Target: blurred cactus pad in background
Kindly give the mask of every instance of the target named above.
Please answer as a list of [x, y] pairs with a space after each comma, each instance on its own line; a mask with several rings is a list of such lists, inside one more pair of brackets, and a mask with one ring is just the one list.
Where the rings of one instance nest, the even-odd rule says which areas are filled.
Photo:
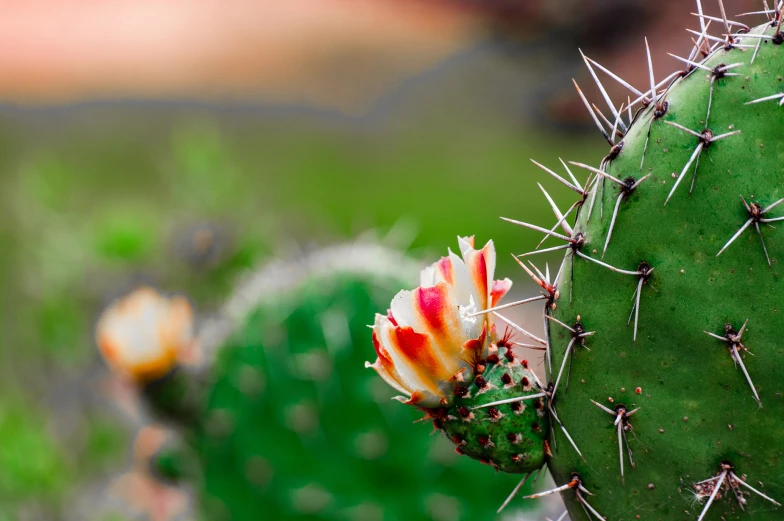
[[[416, 414], [391, 399], [394, 393], [370, 371], [361, 370], [369, 349], [368, 318], [388, 302], [400, 286], [413, 284], [419, 265], [380, 244], [358, 242], [316, 251], [298, 258], [274, 262], [245, 277], [221, 313], [204, 324], [199, 340], [209, 363], [202, 371], [177, 366], [170, 353], [188, 342], [188, 324], [179, 319], [180, 297], [168, 300], [148, 288], [138, 290], [113, 305], [98, 325], [98, 343], [108, 362], [140, 384], [145, 399], [159, 418], [176, 426], [181, 443], [164, 447], [149, 462], [158, 478], [195, 485], [198, 509], [209, 520], [297, 519], [374, 520], [475, 519], [493, 510], [515, 478], [496, 475], [491, 467], [475, 468], [471, 461], [459, 459], [451, 444], [420, 425]], [[465, 482], [474, 482], [469, 493], [465, 491]]]

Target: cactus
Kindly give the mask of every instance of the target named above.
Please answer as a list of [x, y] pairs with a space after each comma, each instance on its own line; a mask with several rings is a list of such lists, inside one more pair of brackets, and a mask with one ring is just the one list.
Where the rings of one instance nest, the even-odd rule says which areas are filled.
[[[200, 372], [169, 361], [189, 343], [187, 331], [191, 326], [181, 296], [168, 299], [149, 289], [135, 292], [108, 309], [98, 325], [97, 340], [111, 367], [136, 381], [153, 412], [178, 428], [184, 444], [163, 449], [152, 462], [156, 475], [167, 482], [178, 481], [195, 485], [203, 518], [212, 520], [303, 519], [346, 520], [473, 519], [480, 516], [506, 495], [492, 479], [478, 479], [470, 498], [461, 497], [466, 484], [486, 472], [489, 478], [493, 469], [479, 469], [457, 456], [448, 442], [433, 443], [430, 430], [412, 422], [418, 418], [392, 401], [389, 389], [369, 372], [356, 371], [365, 357], [363, 346], [374, 311], [390, 299], [395, 287], [410, 281], [416, 273], [416, 262], [375, 243], [353, 243], [314, 252], [292, 261], [270, 263], [240, 283], [220, 314], [200, 327], [198, 339], [209, 363]], [[127, 323], [148, 341], [142, 354], [130, 347], [133, 356], [125, 356]], [[159, 347], [139, 326], [146, 315], [150, 332], [162, 327], [169, 340]], [[123, 315], [117, 311], [134, 305], [151, 313]], [[156, 361], [150, 358], [152, 351], [162, 354]]]
[[[767, 225], [784, 219], [781, 161], [784, 156], [784, 83], [783, 12], [766, 8], [767, 23], [753, 29], [727, 19], [720, 1], [722, 17], [705, 17], [697, 0], [701, 30], [684, 68], [657, 84], [648, 50], [649, 88], [637, 90], [586, 56], [586, 63], [611, 111], [607, 119], [577, 90], [611, 149], [597, 166], [563, 162], [563, 176], [536, 162], [545, 172], [580, 195], [565, 216], [542, 187], [558, 221], [551, 229], [512, 220], [560, 242], [516, 258], [543, 290], [542, 295], [506, 305], [486, 305], [466, 314], [470, 301], [459, 297], [461, 285], [454, 273], [468, 269], [476, 292], [491, 291], [493, 274], [470, 260], [477, 252], [462, 246], [465, 262], [451, 255], [433, 266], [444, 274], [394, 298], [390, 316], [377, 318], [374, 334], [380, 375], [407, 396], [400, 399], [419, 408], [466, 454], [507, 472], [525, 474], [521, 484], [545, 461], [558, 487], [529, 497], [562, 492], [571, 520], [772, 520], [784, 517], [784, 467], [779, 460], [784, 431], [780, 376], [784, 363], [780, 333], [783, 329], [777, 256], [784, 254], [783, 232]], [[515, 326], [512, 330], [545, 347], [547, 379], [528, 388], [515, 380], [525, 368], [513, 354], [508, 336], [499, 338], [498, 310], [532, 302], [544, 303], [544, 339]], [[448, 368], [449, 356], [471, 361], [452, 376], [441, 379], [439, 371], [421, 363], [425, 356], [410, 357], [412, 332], [436, 339], [456, 309], [465, 331], [477, 330], [467, 320], [483, 316], [488, 335], [468, 337], [483, 344], [469, 357], [418, 341]], [[530, 423], [509, 420], [530, 403], [539, 403], [546, 435], [519, 452], [496, 441], [530, 434]], [[533, 254], [561, 250], [566, 257], [554, 279], [529, 264]], [[599, 81], [599, 70], [629, 87], [636, 100], [614, 105]], [[423, 386], [439, 383], [435, 398], [420, 400]], [[439, 291], [445, 295], [442, 306], [421, 305]], [[495, 253], [484, 247], [483, 266], [494, 266]], [[580, 184], [574, 174], [584, 171], [589, 179]], [[710, 36], [710, 29], [721, 28], [725, 36]], [[485, 447], [489, 431], [495, 447]]]

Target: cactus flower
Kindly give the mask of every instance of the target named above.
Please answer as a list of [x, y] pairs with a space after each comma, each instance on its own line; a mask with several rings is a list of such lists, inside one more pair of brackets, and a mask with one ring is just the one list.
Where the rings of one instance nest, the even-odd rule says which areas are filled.
[[110, 367], [138, 382], [145, 382], [165, 376], [177, 365], [180, 354], [189, 346], [193, 338], [193, 310], [187, 299], [181, 296], [169, 298], [148, 287], [143, 287], [112, 303], [103, 313], [96, 326], [96, 341], [102, 356]]
[[453, 395], [454, 383], [470, 379], [475, 363], [486, 356], [491, 338], [495, 334], [490, 314], [480, 313], [496, 305], [511, 287], [511, 280], [493, 280], [496, 257], [493, 242], [489, 241], [481, 250], [475, 250], [473, 237], [458, 238], [462, 259], [450, 251], [448, 256], [422, 270], [419, 287], [411, 291], [401, 291], [394, 297], [387, 315], [377, 314], [373, 328], [372, 339], [378, 357], [374, 364], [366, 363], [366, 367], [372, 367], [388, 384], [405, 395], [396, 398], [405, 403], [427, 408], [450, 404]]

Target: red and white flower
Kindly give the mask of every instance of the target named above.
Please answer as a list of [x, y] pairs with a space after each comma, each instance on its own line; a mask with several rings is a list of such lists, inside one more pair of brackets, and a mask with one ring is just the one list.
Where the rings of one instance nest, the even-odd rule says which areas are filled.
[[372, 340], [378, 357], [374, 364], [366, 363], [366, 367], [371, 367], [394, 388], [405, 395], [396, 398], [406, 403], [430, 408], [448, 404], [451, 399], [455, 381], [470, 380], [475, 363], [486, 356], [491, 338], [495, 335], [491, 314], [475, 314], [495, 306], [512, 286], [510, 279], [494, 280], [496, 256], [493, 242], [489, 241], [481, 250], [475, 250], [473, 237], [458, 238], [462, 259], [450, 251], [448, 256], [421, 271], [420, 286], [412, 291], [402, 290], [393, 299], [387, 315], [377, 314], [373, 328]]
[[186, 297], [178, 296], [167, 298], [150, 287], [142, 287], [113, 303], [103, 312], [96, 326], [96, 342], [103, 357], [111, 368], [136, 381], [143, 382], [153, 380], [166, 375], [178, 364], [193, 342], [193, 309]]

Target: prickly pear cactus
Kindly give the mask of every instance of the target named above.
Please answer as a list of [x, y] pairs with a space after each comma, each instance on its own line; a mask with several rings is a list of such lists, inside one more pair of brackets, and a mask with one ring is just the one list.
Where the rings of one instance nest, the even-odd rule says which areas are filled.
[[[180, 428], [186, 446], [168, 448], [153, 462], [157, 474], [168, 481], [178, 480], [195, 484], [204, 520], [307, 519], [342, 520], [476, 519], [505, 497], [490, 469], [478, 469], [458, 456], [447, 440], [436, 441], [429, 430], [414, 422], [419, 417], [390, 399], [393, 393], [372, 372], [357, 370], [365, 360], [368, 325], [378, 307], [387, 305], [396, 287], [413, 281], [418, 265], [403, 256], [377, 244], [357, 243], [315, 252], [297, 260], [270, 264], [241, 283], [220, 316], [201, 327], [199, 338], [213, 363], [200, 373], [167, 364], [173, 349], [154, 349], [139, 340], [150, 338], [180, 338], [184, 335], [160, 334], [146, 335], [140, 323], [158, 331], [182, 330], [182, 323], [172, 327], [173, 305], [168, 306], [147, 289], [140, 299], [113, 306], [99, 325], [99, 346], [110, 346], [108, 359], [114, 368], [128, 367], [154, 411]], [[138, 334], [132, 347], [148, 346], [143, 357], [136, 348], [133, 368], [125, 363], [123, 333], [133, 327]], [[118, 317], [115, 308], [128, 310], [135, 306], [148, 312]], [[470, 497], [463, 497], [465, 483], [474, 481]], [[159, 361], [149, 353], [160, 351]]]
[[[781, 11], [767, 10], [768, 23], [752, 29], [727, 19], [722, 4], [720, 17], [702, 16], [691, 56], [679, 59], [685, 67], [657, 84], [648, 51], [650, 86], [639, 91], [589, 58], [584, 59], [611, 112], [606, 118], [577, 90], [611, 148], [598, 164], [539, 165], [550, 177], [574, 190], [579, 198], [564, 216], [542, 186], [559, 222], [551, 227], [511, 221], [544, 233], [553, 244], [518, 257], [519, 263], [543, 290], [540, 296], [501, 306], [492, 298], [495, 252], [461, 245], [464, 261], [452, 255], [433, 265], [438, 277], [422, 276], [422, 287], [396, 296], [389, 316], [377, 318], [374, 337], [378, 359], [373, 368], [404, 395], [401, 400], [422, 409], [465, 454], [506, 471], [528, 475], [545, 461], [558, 487], [529, 497], [561, 492], [572, 520], [771, 520], [784, 518], [784, 466], [781, 459], [784, 425], [781, 375], [784, 368], [782, 290], [778, 259], [784, 259], [784, 236], [775, 223], [784, 219], [784, 188], [781, 171], [784, 154], [784, 54]], [[521, 361], [497, 356], [509, 339], [499, 339], [498, 318], [505, 306], [544, 304], [544, 333], [540, 336], [513, 325], [513, 333], [545, 348], [546, 379], [526, 387], [518, 382]], [[533, 419], [509, 420], [538, 403], [541, 439], [516, 452], [506, 442], [531, 433]], [[528, 263], [536, 253], [559, 250], [567, 255], [555, 278]], [[625, 103], [612, 103], [599, 77], [614, 78], [632, 91]], [[463, 327], [446, 348], [441, 340], [453, 322]], [[483, 319], [486, 338], [470, 319]], [[721, 28], [718, 37], [708, 31]]]
[[[777, 100], [752, 103], [783, 91], [784, 53], [776, 27], [766, 24], [746, 34], [736, 35], [703, 58], [698, 51], [686, 76], [674, 79], [634, 120], [595, 173], [599, 176], [570, 234], [583, 239], [571, 243], [558, 283], [562, 297], [551, 315], [569, 326], [578, 320], [596, 334], [586, 342], [591, 351], [568, 346], [575, 333], [553, 322], [550, 328], [553, 376], [556, 380], [564, 360], [571, 359], [571, 384], [556, 395], [557, 413], [586, 459], [570, 448], [562, 430], [555, 430], [559, 452], [549, 463], [557, 483], [567, 483], [575, 471], [594, 495], [589, 501], [606, 519], [690, 519], [699, 517], [709, 500], [713, 500], [703, 519], [781, 520], [784, 508], [749, 489], [749, 485], [772, 499], [784, 500], [784, 470], [779, 457], [784, 436], [784, 404], [780, 378], [784, 365], [780, 331], [784, 328], [778, 258], [784, 260], [784, 236], [768, 223], [784, 216], [781, 164], [784, 153], [784, 113]], [[573, 520], [587, 517], [573, 495], [564, 493]]]

